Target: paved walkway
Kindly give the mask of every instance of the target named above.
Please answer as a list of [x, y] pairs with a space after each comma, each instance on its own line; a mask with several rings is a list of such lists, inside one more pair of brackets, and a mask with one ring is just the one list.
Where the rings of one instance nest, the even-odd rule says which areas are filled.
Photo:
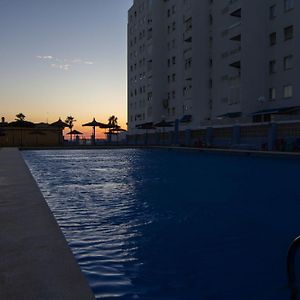
[[57, 300], [76, 300], [95, 299], [70, 250], [65, 239], [27, 167], [19, 151], [15, 148], [0, 149], [0, 299], [7, 300]]

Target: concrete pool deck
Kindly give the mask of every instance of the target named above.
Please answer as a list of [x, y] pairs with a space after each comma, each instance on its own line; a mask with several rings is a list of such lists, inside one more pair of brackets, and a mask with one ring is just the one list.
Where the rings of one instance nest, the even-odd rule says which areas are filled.
[[0, 267], [0, 299], [11, 300], [51, 300], [76, 300], [95, 299], [93, 294], [72, 253], [58, 225], [20, 153], [17, 148], [0, 148]]

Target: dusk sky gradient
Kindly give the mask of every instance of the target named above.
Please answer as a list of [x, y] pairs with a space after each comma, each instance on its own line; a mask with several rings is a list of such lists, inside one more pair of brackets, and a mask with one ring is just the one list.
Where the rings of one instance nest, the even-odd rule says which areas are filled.
[[17, 113], [21, 112], [25, 114], [27, 119], [36, 122], [55, 122], [60, 116], [63, 120], [69, 115], [74, 116], [77, 121], [74, 126], [80, 130], [82, 123], [91, 121], [93, 117], [102, 122], [107, 121], [108, 117], [113, 114], [117, 116], [122, 126], [126, 124], [127, 74], [126, 68], [127, 60], [127, 12], [132, 4], [133, 0], [0, 0], [0, 114], [5, 117], [8, 121], [12, 121]]

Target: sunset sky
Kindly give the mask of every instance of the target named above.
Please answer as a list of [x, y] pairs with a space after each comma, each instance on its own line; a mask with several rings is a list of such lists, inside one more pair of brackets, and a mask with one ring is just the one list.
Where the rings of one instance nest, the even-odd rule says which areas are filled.
[[5, 117], [8, 121], [12, 121], [17, 113], [21, 112], [26, 115], [26, 119], [36, 122], [54, 122], [60, 117], [64, 120], [69, 114], [76, 118], [75, 129], [82, 131], [90, 130], [80, 127], [82, 123], [91, 121], [94, 117], [101, 122], [106, 122], [110, 115], [117, 115], [120, 125], [125, 126], [126, 116], [127, 81], [126, 76], [127, 42], [127, 12], [132, 4], [133, 0], [0, 0], [0, 115]]

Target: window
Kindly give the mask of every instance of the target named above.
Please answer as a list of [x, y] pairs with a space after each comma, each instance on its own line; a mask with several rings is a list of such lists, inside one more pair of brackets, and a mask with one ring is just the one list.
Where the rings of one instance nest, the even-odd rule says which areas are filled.
[[284, 57], [284, 70], [286, 70], [284, 71], [289, 70], [293, 68], [293, 55], [289, 55], [289, 56]]
[[152, 60], [148, 60], [147, 63], [147, 70], [150, 71], [152, 70]]
[[284, 8], [285, 12], [286, 12], [294, 8], [294, 0], [284, 0]]
[[192, 29], [192, 17], [191, 17], [185, 21], [185, 31], [188, 31]]
[[153, 100], [152, 99], [152, 92], [148, 92], [147, 99], [149, 101]]
[[274, 19], [276, 16], [276, 5], [272, 5], [269, 9], [269, 17], [270, 19]]
[[176, 63], [176, 57], [174, 55], [172, 58], [172, 64], [175, 65]]
[[183, 96], [190, 96], [192, 88], [192, 86], [193, 85], [189, 84], [183, 87]]
[[185, 68], [186, 70], [192, 67], [192, 58], [190, 57], [191, 58], [187, 58], [185, 61]]
[[176, 23], [174, 21], [172, 24], [172, 30], [175, 31], [176, 29]]
[[270, 88], [269, 91], [269, 100], [272, 101], [276, 100], [276, 89], [274, 88]]
[[277, 37], [276, 32], [274, 32], [269, 35], [269, 40], [270, 46], [272, 46], [276, 44]]
[[174, 107], [172, 107], [172, 115], [175, 116], [176, 110], [176, 108]]
[[293, 97], [293, 86], [291, 85], [287, 85], [285, 86], [284, 87], [284, 98], [289, 98]]
[[269, 62], [269, 74], [273, 74], [276, 73], [276, 60], [273, 60]]
[[176, 10], [176, 6], [174, 4], [172, 7], [172, 14], [175, 14]]
[[284, 29], [284, 38], [285, 40], [289, 40], [293, 38], [293, 26], [289, 26], [285, 28]]
[[176, 40], [174, 38], [172, 41], [172, 48], [176, 48]]

